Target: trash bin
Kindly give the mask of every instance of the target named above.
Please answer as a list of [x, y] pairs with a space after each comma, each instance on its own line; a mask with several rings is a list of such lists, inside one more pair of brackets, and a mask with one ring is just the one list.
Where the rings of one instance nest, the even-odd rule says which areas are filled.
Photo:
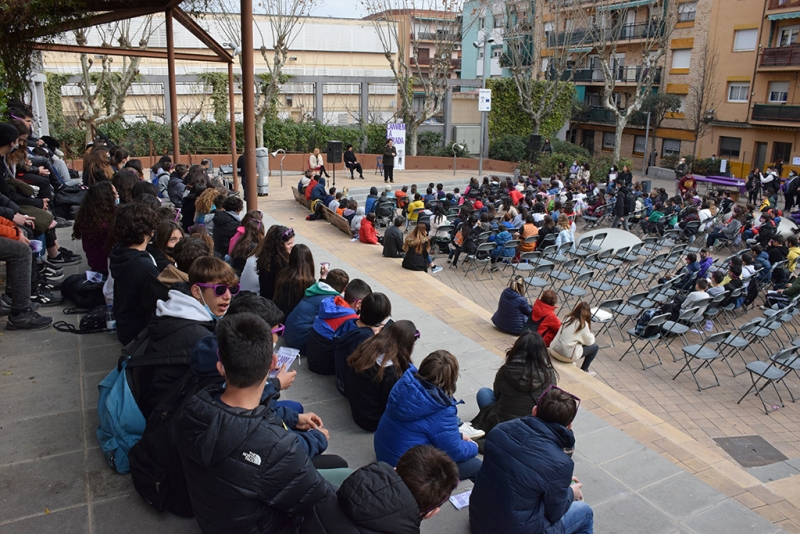
[[257, 182], [258, 196], [268, 195], [269, 177], [269, 152], [267, 148], [257, 148], [256, 151]]
[[650, 193], [652, 185], [651, 180], [644, 180], [640, 183], [642, 183], [642, 193], [646, 195]]

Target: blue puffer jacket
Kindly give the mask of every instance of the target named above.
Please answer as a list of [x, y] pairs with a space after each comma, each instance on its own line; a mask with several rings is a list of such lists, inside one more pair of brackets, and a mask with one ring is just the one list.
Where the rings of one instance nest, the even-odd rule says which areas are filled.
[[491, 251], [491, 256], [495, 258], [499, 257], [502, 258], [510, 258], [515, 256], [515, 248], [505, 248], [504, 246], [506, 242], [512, 240], [512, 235], [508, 231], [504, 230], [496, 235], [494, 241], [496, 245], [495, 249]]
[[498, 305], [498, 309], [492, 317], [492, 321], [499, 330], [514, 335], [519, 335], [523, 327], [527, 320], [531, 315], [532, 309], [526, 298], [510, 288], [505, 288], [501, 295]]
[[374, 445], [377, 459], [394, 466], [405, 452], [416, 445], [432, 445], [445, 452], [456, 462], [463, 462], [477, 455], [478, 448], [476, 443], [462, 440], [458, 427], [457, 402], [435, 386], [417, 376], [417, 369], [412, 365], [394, 386], [390, 394], [385, 412], [381, 419], [374, 437]]
[[483, 463], [471, 494], [469, 511], [472, 534], [517, 534], [523, 532], [551, 534], [564, 534], [564, 529], [560, 520], [574, 500], [573, 490], [570, 486], [574, 467], [573, 461], [562, 449], [574, 447], [575, 439], [571, 432], [561, 425], [544, 422], [533, 415], [499, 424], [489, 433], [485, 443]]
[[308, 337], [318, 313], [321, 302], [327, 297], [339, 295], [340, 293], [324, 282], [320, 281], [306, 289], [303, 298], [285, 320], [285, 327], [284, 340], [289, 347], [300, 350], [302, 354], [305, 354]]

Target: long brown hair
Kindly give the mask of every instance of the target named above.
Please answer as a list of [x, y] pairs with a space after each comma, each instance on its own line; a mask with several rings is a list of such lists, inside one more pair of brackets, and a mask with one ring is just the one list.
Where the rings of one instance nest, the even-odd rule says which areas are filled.
[[417, 375], [421, 378], [440, 388], [449, 396], [454, 395], [459, 374], [459, 367], [458, 360], [450, 352], [443, 350], [437, 350], [428, 355], [423, 361], [419, 368]]
[[109, 150], [105, 147], [99, 146], [93, 148], [84, 155], [83, 162], [83, 179], [84, 185], [91, 186], [96, 181], [95, 170], [99, 170], [99, 174], [104, 174], [107, 180], [111, 180], [113, 172], [109, 159]]
[[293, 247], [289, 257], [289, 263], [279, 272], [275, 282], [275, 291], [272, 299], [278, 307], [288, 315], [293, 308], [298, 304], [303, 297], [306, 290], [316, 282], [315, 267], [313, 256], [307, 245], [299, 244]]
[[200, 194], [195, 202], [196, 212], [198, 214], [207, 214], [211, 212], [211, 208], [220, 193], [216, 188], [208, 188]]
[[425, 247], [429, 242], [426, 225], [422, 224], [417, 224], [414, 229], [405, 240], [403, 250], [407, 252], [412, 247], [414, 247], [416, 254], [423, 254]]
[[181, 238], [186, 237], [182, 228], [177, 222], [167, 220], [161, 220], [156, 228], [155, 236], [154, 240], [157, 247], [160, 250], [167, 260], [174, 262], [173, 258], [167, 250], [169, 241], [174, 231], [179, 231], [181, 235]]
[[567, 317], [564, 323], [564, 327], [572, 324], [578, 322], [577, 332], [581, 330], [588, 325], [591, 321], [592, 312], [589, 304], [585, 302], [579, 302]]
[[245, 260], [252, 254], [254, 250], [261, 242], [264, 238], [265, 232], [261, 219], [250, 215], [253, 212], [249, 212], [243, 219], [242, 224], [244, 228], [244, 232], [231, 251], [230, 257]]
[[290, 254], [286, 250], [285, 241], [282, 236], [290, 229], [282, 225], [274, 225], [269, 228], [265, 237], [255, 249], [254, 254], [256, 257], [256, 269], [259, 274], [264, 273], [272, 273], [276, 274], [289, 263], [289, 258]]
[[364, 373], [375, 365], [379, 357], [384, 356], [374, 379], [376, 382], [382, 380], [385, 368], [390, 363], [395, 366], [399, 377], [410, 367], [411, 357], [416, 339], [417, 330], [413, 322], [406, 320], [400, 320], [384, 328], [376, 335], [363, 342], [347, 359], [347, 364], [358, 373]]

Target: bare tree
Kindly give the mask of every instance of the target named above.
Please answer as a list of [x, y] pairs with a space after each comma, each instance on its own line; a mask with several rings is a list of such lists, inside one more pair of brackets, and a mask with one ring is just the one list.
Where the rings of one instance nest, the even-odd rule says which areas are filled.
[[708, 42], [704, 52], [694, 59], [695, 63], [693, 69], [700, 73], [698, 78], [689, 85], [685, 114], [687, 127], [694, 132], [695, 136], [693, 146], [692, 157], [696, 155], [698, 140], [704, 136], [709, 126], [707, 117], [712, 118], [718, 102], [717, 86], [719, 53], [715, 44]]
[[[509, 68], [517, 90], [522, 110], [529, 116], [533, 124], [533, 133], [538, 134], [543, 120], [550, 115], [565, 92], [573, 90], [569, 83], [574, 81], [577, 73], [583, 74], [588, 69], [580, 69], [586, 64], [589, 48], [583, 47], [588, 40], [589, 34], [576, 28], [574, 13], [565, 8], [567, 3], [572, 4], [572, 0], [556, 0], [550, 3], [543, 0], [528, 0], [521, 2], [505, 2], [500, 5], [505, 9], [506, 29], [503, 37], [506, 47], [502, 63]], [[535, 14], [544, 12], [548, 5], [552, 6], [549, 12], [552, 16], [546, 23], [541, 16], [534, 17]]]
[[[641, 112], [650, 112], [650, 127], [654, 133], [657, 131], [668, 113], [673, 113], [678, 112], [681, 106], [681, 101], [678, 95], [659, 92], [647, 96], [641, 106]], [[651, 152], [656, 150], [656, 137], [654, 134], [650, 136], [651, 148]]]
[[[596, 63], [602, 74], [604, 86], [602, 99], [603, 107], [616, 118], [615, 139], [613, 159], [619, 161], [623, 131], [631, 119], [640, 109], [655, 83], [660, 71], [659, 65], [669, 48], [669, 41], [677, 21], [677, 3], [665, 0], [657, 1], [650, 7], [655, 14], [647, 21], [631, 24], [627, 22], [629, 12], [637, 7], [629, 7], [614, 0], [591, 0], [589, 5], [582, 4], [575, 12], [582, 21], [582, 25], [597, 53]], [[624, 83], [633, 90], [628, 95], [626, 104], [622, 108], [617, 86]], [[620, 45], [625, 45], [624, 65], [620, 60], [618, 53]]]
[[[449, 89], [448, 78], [453, 69], [453, 54], [457, 45], [461, 45], [463, 0], [361, 0], [379, 38], [386, 58], [389, 64], [398, 87], [398, 109], [396, 116], [406, 124], [408, 139], [408, 155], [417, 155], [417, 128], [424, 122], [442, 113], [446, 93]], [[425, 98], [419, 110], [414, 107], [414, 94], [421, 88]], [[478, 21], [477, 11], [470, 14], [465, 30]], [[424, 14], [425, 22], [415, 22], [415, 14]], [[420, 57], [421, 48], [429, 52], [428, 58]], [[405, 44], [410, 39], [409, 55], [407, 56]]]
[[[310, 11], [316, 7], [318, 0], [263, 0], [258, 3], [259, 14], [267, 15], [271, 34], [265, 36], [260, 25], [256, 21], [255, 28], [264, 43], [271, 43], [271, 48], [267, 48], [266, 44], [261, 46], [260, 52], [267, 66], [267, 73], [256, 76], [255, 107], [256, 147], [264, 147], [264, 138], [263, 127], [267, 115], [275, 110], [280, 92], [280, 85], [288, 79], [282, 72], [287, 61], [292, 44]], [[241, 45], [241, 21], [237, 11], [239, 4], [238, 0], [212, 0], [216, 7], [222, 14], [215, 19], [228, 42], [237, 46]]]
[[[117, 69], [112, 56], [104, 55], [100, 57], [100, 71], [91, 71], [95, 61], [86, 54], [80, 54], [81, 71], [78, 85], [81, 91], [83, 105], [78, 114], [79, 124], [85, 127], [85, 138], [87, 145], [95, 137], [97, 126], [123, 119], [125, 114], [125, 104], [128, 91], [139, 74], [140, 57], [122, 56], [117, 62]], [[142, 50], [147, 48], [150, 39], [157, 28], [151, 15], [144, 18], [121, 21], [105, 26], [97, 26], [73, 31], [76, 42], [79, 46], [86, 46], [90, 38], [90, 32], [97, 32], [103, 48], [111, 48], [115, 47]]]

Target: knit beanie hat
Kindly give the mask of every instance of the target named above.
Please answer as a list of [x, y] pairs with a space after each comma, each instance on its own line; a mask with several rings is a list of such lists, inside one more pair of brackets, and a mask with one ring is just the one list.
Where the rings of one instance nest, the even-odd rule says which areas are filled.
[[19, 133], [17, 128], [8, 123], [0, 123], [0, 147], [4, 146], [9, 145], [15, 141], [19, 138]]

